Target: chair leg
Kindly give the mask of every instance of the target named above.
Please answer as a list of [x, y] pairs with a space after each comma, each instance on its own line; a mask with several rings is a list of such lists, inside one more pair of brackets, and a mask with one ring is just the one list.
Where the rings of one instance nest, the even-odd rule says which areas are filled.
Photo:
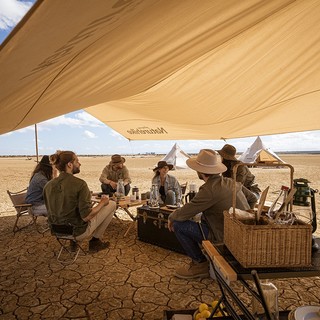
[[21, 216], [23, 216], [23, 214], [28, 214], [25, 212], [23, 213], [18, 213], [14, 224], [13, 231], [15, 234], [18, 230], [19, 231], [33, 224], [34, 223], [33, 216], [30, 222], [26, 225], [22, 227], [19, 227], [18, 225], [18, 221]]
[[[75, 252], [72, 251], [68, 248], [67, 243], [68, 242], [73, 239], [63, 239], [56, 237], [56, 238], [60, 245], [61, 246], [59, 252], [57, 256], [57, 261], [61, 263], [62, 264], [70, 264], [74, 263], [77, 259], [80, 252], [81, 251], [86, 255], [85, 251], [83, 249], [77, 241], [75, 241], [77, 248]], [[67, 258], [62, 258], [61, 256], [64, 252], [67, 254]]]

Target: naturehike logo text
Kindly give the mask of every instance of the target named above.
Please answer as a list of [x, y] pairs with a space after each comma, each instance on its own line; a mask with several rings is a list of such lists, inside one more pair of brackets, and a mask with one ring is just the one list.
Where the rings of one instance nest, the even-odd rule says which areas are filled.
[[149, 134], [168, 134], [168, 132], [163, 128], [159, 128], [154, 129], [147, 127], [137, 127], [139, 128], [127, 130], [127, 133], [132, 135]]

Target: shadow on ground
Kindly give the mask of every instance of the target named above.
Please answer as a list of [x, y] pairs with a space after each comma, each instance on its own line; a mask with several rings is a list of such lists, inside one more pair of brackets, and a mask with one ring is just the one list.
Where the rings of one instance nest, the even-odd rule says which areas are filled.
[[[125, 319], [162, 320], [164, 310], [173, 309], [192, 309], [197, 307], [200, 302], [209, 302], [219, 298], [219, 288], [213, 279], [209, 279], [187, 281], [178, 279], [171, 275], [176, 267], [188, 262], [188, 258], [180, 254], [139, 241], [136, 236], [137, 230], [133, 227], [127, 236], [123, 236], [131, 221], [114, 219], [107, 230], [105, 237], [111, 244], [109, 249], [93, 254], [80, 256], [73, 265], [63, 266], [55, 259], [60, 245], [49, 232], [40, 235], [32, 225], [14, 234], [12, 232], [15, 216], [0, 217], [0, 247], [1, 251], [0, 262], [0, 319]], [[282, 310], [308, 304], [320, 304], [320, 277], [304, 279], [277, 280], [273, 281], [280, 291], [279, 305]], [[232, 283], [234, 290], [240, 293], [242, 300], [249, 305], [251, 299], [239, 283]], [[29, 218], [24, 216], [20, 222], [25, 223]], [[45, 226], [45, 220], [40, 220], [39, 224]], [[87, 250], [87, 242], [84, 246]]]

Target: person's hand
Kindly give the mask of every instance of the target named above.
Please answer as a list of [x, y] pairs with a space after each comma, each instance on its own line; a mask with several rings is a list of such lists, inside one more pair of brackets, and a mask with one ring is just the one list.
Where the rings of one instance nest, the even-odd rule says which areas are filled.
[[101, 195], [101, 197], [100, 204], [101, 202], [103, 206], [105, 206], [109, 204], [109, 196], [107, 195], [103, 195], [105, 194]]
[[173, 221], [169, 220], [168, 221], [168, 227], [169, 231], [174, 232]]
[[117, 183], [113, 181], [110, 180], [110, 183], [109, 183], [111, 187], [115, 190], [117, 189]]

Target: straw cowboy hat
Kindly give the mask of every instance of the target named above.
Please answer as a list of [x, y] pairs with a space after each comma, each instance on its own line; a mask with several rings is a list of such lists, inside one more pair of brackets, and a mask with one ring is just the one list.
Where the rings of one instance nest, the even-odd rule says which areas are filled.
[[215, 151], [208, 149], [202, 149], [199, 153], [196, 158], [189, 158], [186, 162], [189, 167], [194, 170], [201, 173], [210, 174], [219, 174], [226, 171], [227, 167], [223, 164], [222, 164], [217, 155]]
[[221, 150], [217, 150], [217, 151], [221, 156], [223, 158], [227, 160], [233, 160], [237, 161], [237, 158], [235, 157], [236, 153], [236, 148], [233, 146], [229, 144], [225, 144]]
[[125, 158], [120, 156], [121, 155], [115, 154], [113, 156], [112, 154], [111, 160], [111, 164], [116, 164], [123, 163], [125, 162]]
[[168, 166], [170, 171], [171, 170], [173, 169], [173, 165], [171, 164], [169, 164], [165, 161], [159, 161], [156, 168], [153, 169], [153, 171], [157, 171], [157, 170], [162, 168], [166, 166]]

